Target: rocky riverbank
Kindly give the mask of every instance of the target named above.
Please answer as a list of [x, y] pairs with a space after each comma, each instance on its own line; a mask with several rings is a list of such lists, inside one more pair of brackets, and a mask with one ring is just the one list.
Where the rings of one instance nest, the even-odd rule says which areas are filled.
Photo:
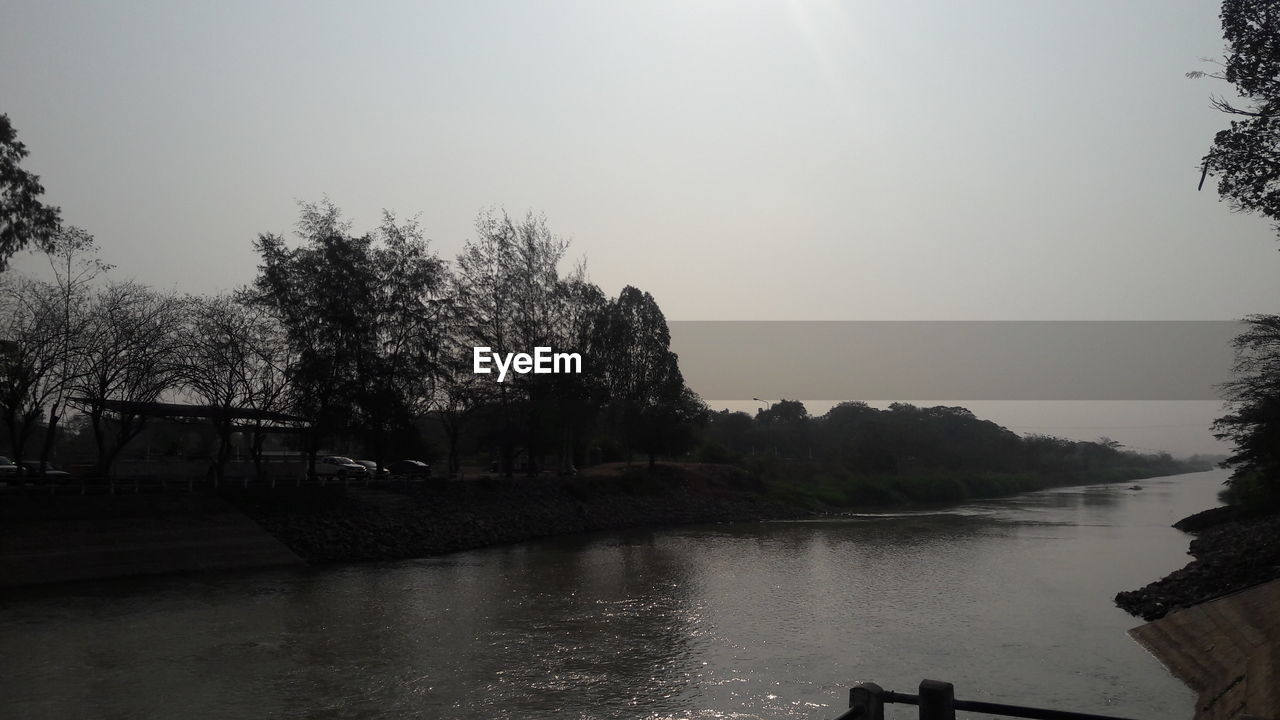
[[614, 468], [577, 478], [486, 478], [461, 482], [416, 483], [375, 489], [356, 486], [229, 490], [222, 494], [305, 560], [312, 563], [421, 557], [558, 535], [614, 529], [804, 517], [811, 512], [766, 497], [758, 481], [738, 467], [713, 465], [687, 466], [668, 465], [651, 474], [640, 468]]
[[1122, 592], [1115, 597], [1116, 604], [1128, 612], [1149, 621], [1160, 618], [1175, 609], [1187, 607], [1280, 577], [1280, 515], [1250, 517], [1229, 506], [1198, 513], [1176, 523], [1175, 527], [1197, 535], [1190, 543], [1190, 553], [1195, 559], [1185, 567], [1138, 590]]

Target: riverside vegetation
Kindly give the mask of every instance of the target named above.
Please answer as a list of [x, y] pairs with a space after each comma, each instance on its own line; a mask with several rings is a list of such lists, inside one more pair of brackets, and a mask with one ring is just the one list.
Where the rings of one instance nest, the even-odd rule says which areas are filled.
[[[653, 295], [628, 285], [612, 298], [588, 278], [582, 263], [565, 272], [568, 244], [534, 213], [514, 218], [500, 208], [480, 212], [473, 236], [452, 261], [437, 256], [420, 225], [386, 212], [374, 229], [357, 233], [335, 204], [302, 202], [293, 240], [267, 231], [251, 241], [260, 261], [252, 284], [212, 297], [187, 296], [110, 278], [92, 235], [78, 228], [52, 226], [0, 249], [5, 256], [29, 244], [48, 258], [51, 279], [0, 274], [0, 417], [6, 430], [0, 449], [12, 458], [81, 463], [96, 477], [112, 476], [122, 460], [207, 458], [214, 487], [222, 485], [233, 454], [251, 457], [258, 484], [273, 479], [269, 453], [303, 454], [312, 475], [321, 450], [370, 458], [378, 465], [407, 456], [434, 462], [439, 476], [462, 477], [464, 468], [491, 468], [492, 477], [404, 494], [275, 489], [270, 495], [247, 491], [235, 500], [311, 558], [404, 556], [490, 542], [604, 527], [788, 516], [886, 504], [953, 502], [1066, 484], [1166, 475], [1204, 465], [1127, 451], [1107, 438], [1086, 442], [1015, 433], [959, 407], [923, 408], [900, 402], [883, 409], [847, 401], [814, 418], [799, 401], [781, 400], [752, 414], [711, 410], [684, 382], [664, 315]], [[504, 357], [533, 348], [583, 357], [581, 373], [516, 375], [501, 382], [474, 371], [475, 347]], [[345, 550], [322, 550], [337, 527], [384, 528]], [[179, 422], [162, 400], [197, 410]], [[8, 123], [0, 141], [18, 147]]]

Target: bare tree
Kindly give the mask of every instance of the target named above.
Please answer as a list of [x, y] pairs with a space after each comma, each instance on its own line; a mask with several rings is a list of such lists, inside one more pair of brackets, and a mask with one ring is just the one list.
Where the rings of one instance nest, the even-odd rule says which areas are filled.
[[[90, 306], [86, 331], [78, 339], [76, 353], [83, 369], [72, 385], [88, 415], [99, 454], [97, 472], [107, 476], [123, 448], [146, 426], [147, 415], [132, 404], [156, 402], [180, 385], [184, 367], [181, 356], [187, 349], [183, 335], [187, 303], [174, 295], [159, 292], [133, 282], [109, 284], [95, 295]], [[113, 408], [113, 402], [127, 403]]]
[[49, 284], [20, 276], [9, 279], [0, 290], [0, 414], [8, 432], [8, 440], [16, 463], [21, 464], [25, 457], [28, 441], [36, 430], [45, 408], [60, 391], [63, 377], [61, 371], [59, 338], [62, 325], [55, 289]]
[[85, 334], [88, 320], [87, 310], [90, 286], [100, 276], [113, 268], [98, 258], [94, 237], [83, 229], [72, 226], [59, 231], [47, 245], [45, 253], [51, 271], [56, 292], [57, 311], [61, 318], [55, 337], [48, 339], [57, 349], [57, 358], [54, 373], [56, 380], [51, 386], [54, 391], [48, 402], [48, 416], [41, 458], [41, 467], [49, 461], [55, 444], [59, 425], [65, 412], [68, 395], [80, 371], [78, 352], [73, 352], [73, 343]]
[[97, 260], [93, 237], [82, 229], [68, 226], [44, 241], [42, 247], [52, 271], [52, 281], [43, 281], [19, 275], [8, 275], [3, 285], [0, 360], [0, 411], [3, 415], [13, 453], [21, 462], [46, 410], [45, 439], [38, 466], [43, 468], [50, 458], [59, 421], [63, 413], [68, 392], [79, 371], [72, 345], [86, 331], [85, 305], [90, 282], [111, 267]]
[[185, 390], [214, 411], [212, 421], [219, 441], [212, 467], [216, 481], [223, 481], [238, 418], [248, 416], [252, 429], [251, 451], [258, 474], [262, 474], [261, 450], [271, 414], [283, 412], [287, 386], [285, 379], [287, 359], [280, 329], [263, 307], [241, 301], [229, 294], [189, 300], [188, 340], [181, 358], [181, 379]]

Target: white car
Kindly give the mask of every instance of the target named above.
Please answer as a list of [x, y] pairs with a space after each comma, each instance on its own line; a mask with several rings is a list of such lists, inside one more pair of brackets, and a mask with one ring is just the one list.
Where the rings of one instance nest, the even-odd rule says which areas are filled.
[[349, 458], [340, 456], [326, 456], [317, 458], [315, 468], [315, 473], [318, 477], [363, 478], [368, 475], [368, 469], [362, 465]]

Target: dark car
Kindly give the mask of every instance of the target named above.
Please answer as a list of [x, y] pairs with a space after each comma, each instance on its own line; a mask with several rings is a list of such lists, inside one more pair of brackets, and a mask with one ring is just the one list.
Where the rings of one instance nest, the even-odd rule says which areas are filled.
[[11, 477], [17, 474], [18, 470], [17, 466], [7, 457], [0, 456], [0, 478], [4, 478]]
[[430, 477], [431, 468], [428, 464], [415, 460], [399, 460], [388, 464], [386, 468], [392, 476], [426, 479]]
[[372, 460], [355, 460], [356, 463], [365, 467], [368, 472], [368, 477], [375, 479], [385, 479], [389, 474], [389, 469], [385, 465], [379, 473], [377, 462]]
[[71, 474], [58, 468], [51, 463], [43, 463], [39, 461], [31, 460], [22, 462], [22, 466], [19, 472], [23, 477], [30, 478], [37, 482], [45, 482], [64, 483], [70, 481]]

